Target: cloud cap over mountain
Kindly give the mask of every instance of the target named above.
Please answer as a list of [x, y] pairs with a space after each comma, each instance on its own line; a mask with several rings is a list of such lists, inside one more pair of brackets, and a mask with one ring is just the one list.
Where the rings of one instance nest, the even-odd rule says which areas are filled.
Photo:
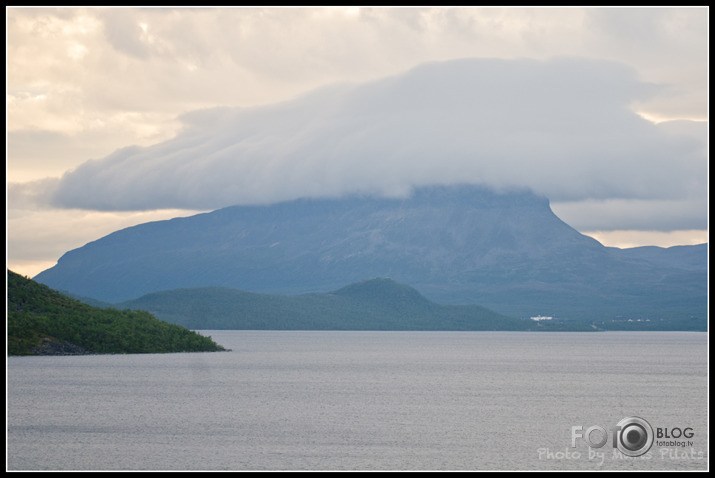
[[693, 218], [706, 217], [707, 175], [706, 144], [699, 135], [676, 134], [633, 113], [628, 106], [656, 91], [659, 86], [641, 83], [632, 70], [617, 62], [561, 58], [544, 61], [528, 60], [467, 59], [425, 64], [402, 74], [362, 84], [343, 84], [323, 88], [288, 102], [249, 108], [221, 108], [189, 112], [182, 117], [185, 127], [175, 138], [152, 146], [123, 148], [104, 158], [83, 163], [46, 190], [54, 206], [100, 210], [144, 210], [160, 208], [213, 209], [234, 204], [270, 203], [302, 197], [333, 197], [357, 191], [400, 196], [415, 186], [464, 182], [502, 187], [527, 187], [556, 201], [634, 200], [679, 203]]

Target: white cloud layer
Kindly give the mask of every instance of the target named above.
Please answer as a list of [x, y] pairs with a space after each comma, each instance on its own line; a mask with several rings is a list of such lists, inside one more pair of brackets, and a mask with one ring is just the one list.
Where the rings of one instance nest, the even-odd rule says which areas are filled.
[[[341, 81], [367, 81], [395, 74], [425, 62], [464, 58], [545, 59], [560, 56], [611, 60], [630, 65], [642, 80], [664, 85], [660, 93], [641, 100], [632, 106], [639, 112], [657, 119], [707, 119], [708, 17], [706, 8], [484, 8], [8, 8], [7, 13], [7, 129], [9, 146], [8, 177], [17, 182], [53, 175], [127, 145], [149, 145], [171, 137], [176, 131], [175, 117], [184, 112], [215, 106], [253, 106], [286, 100], [311, 89]], [[62, 145], [34, 140], [38, 133], [63, 137]]]
[[[151, 146], [124, 148], [100, 160], [89, 161], [63, 176], [50, 196], [53, 206], [101, 210], [140, 210], [166, 208], [212, 209], [235, 204], [272, 202], [306, 196], [335, 196], [353, 192], [405, 193], [411, 186], [465, 182], [503, 187], [528, 187], [556, 202], [638, 201], [639, 208], [685, 207], [681, 227], [702, 228], [707, 196], [707, 163], [703, 136], [680, 122], [679, 127], [658, 126], [632, 112], [628, 105], [658, 90], [656, 86], [641, 83], [630, 68], [614, 62], [563, 58], [547, 60], [464, 59], [423, 65], [402, 74], [361, 84], [344, 84], [323, 88], [290, 101], [268, 106], [199, 110], [183, 116], [185, 127], [175, 138]], [[583, 219], [585, 228], [600, 229], [603, 224]], [[661, 223], [655, 229], [671, 226]]]

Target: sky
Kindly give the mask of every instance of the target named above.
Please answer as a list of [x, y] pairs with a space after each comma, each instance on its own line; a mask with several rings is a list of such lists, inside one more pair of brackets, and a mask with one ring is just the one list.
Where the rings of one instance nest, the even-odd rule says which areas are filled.
[[367, 8], [345, 7], [285, 8], [10, 8], [6, 9], [6, 90], [7, 262], [10, 269], [31, 277], [55, 264], [62, 254], [124, 227], [241, 204], [269, 203], [301, 197], [334, 197], [351, 192], [399, 196], [420, 185], [465, 182], [502, 189], [528, 188], [549, 198], [553, 211], [571, 226], [611, 247], [674, 246], [708, 241], [708, 7], [566, 8]]

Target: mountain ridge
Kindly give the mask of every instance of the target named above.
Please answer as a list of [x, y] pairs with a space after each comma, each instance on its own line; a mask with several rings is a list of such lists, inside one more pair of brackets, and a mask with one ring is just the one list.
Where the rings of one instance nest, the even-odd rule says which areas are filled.
[[92, 299], [77, 297], [73, 298], [101, 307], [148, 311], [162, 320], [192, 329], [307, 330], [421, 330], [506, 331], [511, 330], [532, 331], [674, 330], [705, 331], [707, 325], [693, 318], [651, 320], [639, 318], [618, 317], [599, 320], [566, 320], [560, 317], [546, 317], [541, 319], [508, 317], [476, 304], [446, 305], [430, 301], [413, 288], [389, 278], [374, 278], [351, 284], [334, 291], [286, 296], [248, 292], [224, 287], [210, 287], [170, 290], [151, 293], [135, 299], [117, 304], [99, 303]]
[[216, 286], [261, 293], [291, 295], [331, 290], [369, 278], [388, 277], [413, 287], [430, 300], [445, 304], [478, 304], [509, 316], [526, 317], [539, 313], [580, 319], [632, 315], [706, 318], [706, 268], [680, 266], [681, 259], [657, 259], [608, 248], [560, 220], [550, 208], [548, 199], [525, 190], [498, 192], [474, 185], [420, 187], [406, 197], [381, 197], [358, 195], [336, 198], [302, 199], [267, 205], [233, 206], [189, 217], [148, 223], [117, 231], [63, 255], [58, 264], [35, 277], [39, 281], [74, 294], [112, 302], [127, 300], [152, 292], [171, 289]]
[[441, 305], [428, 300], [413, 288], [388, 278], [375, 278], [348, 285], [332, 292], [283, 296], [254, 293], [219, 287], [172, 290], [152, 293], [117, 305], [122, 308], [146, 310], [163, 320], [193, 329], [327, 330], [458, 330], [471, 331], [494, 330], [594, 330], [584, 325], [574, 327], [558, 322], [540, 325], [532, 321], [508, 317], [477, 305]]

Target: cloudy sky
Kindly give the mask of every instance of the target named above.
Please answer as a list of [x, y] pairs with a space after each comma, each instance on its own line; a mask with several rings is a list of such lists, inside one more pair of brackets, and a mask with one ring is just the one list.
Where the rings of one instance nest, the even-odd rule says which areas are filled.
[[693, 244], [707, 241], [707, 175], [708, 9], [702, 8], [537, 8], [135, 8], [7, 8], [7, 259], [9, 268], [31, 277], [54, 264], [63, 253], [126, 226], [239, 204], [267, 203], [304, 196], [336, 196], [350, 191], [397, 195], [423, 184], [467, 182], [503, 188], [524, 186], [548, 197], [556, 214], [578, 230], [612, 246]]

